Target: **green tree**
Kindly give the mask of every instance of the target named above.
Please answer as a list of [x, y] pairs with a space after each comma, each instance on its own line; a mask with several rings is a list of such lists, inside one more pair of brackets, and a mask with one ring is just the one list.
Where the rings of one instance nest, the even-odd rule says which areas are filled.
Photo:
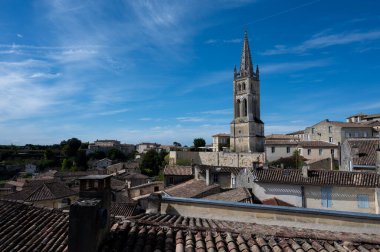
[[64, 142], [66, 142], [63, 147], [63, 150], [66, 157], [75, 157], [81, 145], [82, 144], [80, 140], [76, 138], [72, 138], [66, 141], [62, 141], [61, 144]]
[[61, 167], [61, 171], [68, 171], [71, 167], [71, 165], [67, 158], [63, 159]]
[[173, 142], [173, 145], [176, 147], [181, 147], [182, 145], [178, 142]]
[[55, 159], [55, 153], [50, 149], [46, 149], [44, 152], [44, 159], [47, 160], [51, 160]]
[[303, 167], [305, 158], [301, 155], [300, 156], [300, 152], [297, 150], [296, 149], [293, 153], [292, 158], [294, 165], [295, 168], [299, 169]]
[[159, 174], [160, 170], [165, 164], [165, 157], [167, 153], [163, 151], [159, 153], [155, 150], [154, 149], [150, 149], [144, 154], [142, 159], [141, 166], [142, 173], [147, 175], [150, 176], [155, 176]]
[[121, 151], [117, 149], [111, 149], [107, 154], [108, 158], [110, 158], [112, 160], [116, 160], [125, 161], [127, 160], [127, 156]]
[[205, 140], [202, 138], [196, 138], [193, 140], [193, 144], [195, 148], [204, 147], [206, 144]]

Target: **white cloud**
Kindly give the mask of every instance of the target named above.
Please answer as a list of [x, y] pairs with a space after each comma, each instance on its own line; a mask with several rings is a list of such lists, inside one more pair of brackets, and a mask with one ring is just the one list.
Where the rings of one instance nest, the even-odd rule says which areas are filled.
[[303, 53], [309, 50], [313, 49], [317, 49], [324, 48], [337, 45], [343, 45], [347, 44], [363, 42], [367, 41], [380, 40], [380, 31], [356, 32], [355, 30], [354, 32], [350, 32], [331, 34], [319, 33], [313, 36], [309, 39], [300, 44], [301, 45], [291, 47], [287, 47], [283, 45], [276, 45], [274, 49], [271, 49], [263, 52], [262, 55], [275, 55], [293, 53]]
[[289, 62], [280, 63], [264, 64], [261, 68], [261, 73], [267, 74], [270, 73], [276, 73], [293, 72], [300, 71], [312, 68], [317, 68], [326, 66], [330, 64], [330, 60], [313, 60], [309, 61]]

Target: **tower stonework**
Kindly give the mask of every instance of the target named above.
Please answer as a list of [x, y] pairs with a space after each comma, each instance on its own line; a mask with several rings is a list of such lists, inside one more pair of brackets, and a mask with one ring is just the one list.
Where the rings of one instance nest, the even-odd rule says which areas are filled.
[[257, 65], [255, 72], [253, 68], [247, 33], [245, 32], [239, 72], [235, 67], [234, 71], [233, 90], [234, 117], [231, 123], [231, 127], [230, 150], [237, 152], [264, 152], [264, 124], [260, 118], [260, 88], [259, 69]]

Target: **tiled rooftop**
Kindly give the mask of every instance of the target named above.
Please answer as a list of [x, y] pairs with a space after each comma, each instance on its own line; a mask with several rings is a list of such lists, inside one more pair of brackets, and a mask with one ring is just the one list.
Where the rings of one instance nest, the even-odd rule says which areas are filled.
[[351, 148], [356, 147], [358, 148], [358, 154], [357, 156], [353, 158], [353, 164], [356, 165], [376, 165], [376, 150], [378, 147], [380, 143], [379, 139], [375, 139], [373, 138], [371, 139], [348, 139], [347, 141]]
[[247, 188], [234, 188], [236, 189], [229, 190], [224, 192], [211, 195], [204, 197], [204, 199], [215, 200], [225, 201], [229, 201], [242, 202], [247, 200], [251, 200], [252, 198], [251, 194]]
[[177, 165], [173, 166], [166, 166], [164, 169], [164, 175], [177, 176], [191, 176], [192, 174], [192, 167], [190, 166], [184, 166]]
[[135, 203], [131, 203], [115, 202], [111, 202], [111, 209], [110, 211], [111, 215], [116, 216], [131, 216], [135, 213], [137, 204]]
[[282, 251], [289, 252], [300, 252], [307, 251], [309, 252], [362, 251], [380, 252], [379, 237], [371, 235], [362, 235], [303, 229], [287, 228], [276, 226], [270, 226], [248, 223], [224, 221], [213, 219], [207, 219], [168, 215], [152, 214], [142, 214], [114, 224], [108, 241], [104, 244], [103, 251], [198, 251], [261, 252], [259, 251], [272, 252], [270, 251], [278, 252]]
[[215, 172], [220, 173], [230, 173], [237, 174], [244, 168], [240, 167], [219, 166], [201, 165], [196, 165], [196, 167], [198, 167], [201, 173], [203, 173], [208, 169], [210, 172], [215, 173]]
[[67, 244], [69, 215], [59, 210], [53, 209], [35, 207], [30, 204], [0, 200], [0, 251], [4, 252], [11, 251], [65, 251]]
[[213, 184], [208, 186], [207, 187], [205, 181], [201, 180], [192, 179], [183, 183], [168, 187], [164, 189], [165, 190], [163, 191], [171, 196], [177, 197], [192, 198], [202, 197], [210, 194], [212, 194], [207, 192], [214, 192], [214, 191], [219, 189], [221, 187], [217, 184]]
[[288, 145], [286, 146], [294, 145], [294, 146], [298, 145], [298, 141], [294, 139], [287, 139], [283, 140], [273, 139], [266, 139], [265, 141], [265, 145]]
[[308, 173], [309, 177], [303, 177], [302, 170], [292, 169], [261, 169], [259, 170], [254, 170], [253, 174], [255, 181], [259, 182], [270, 183], [291, 184], [304, 185], [334, 185], [341, 186], [364, 187], [372, 188], [376, 187], [380, 187], [380, 174], [373, 173], [357, 172], [336, 171], [324, 170], [309, 170]]
[[304, 148], [336, 148], [339, 147], [335, 144], [329, 143], [330, 142], [318, 141], [301, 141], [297, 144], [300, 146]]
[[266, 205], [281, 206], [295, 206], [291, 204], [290, 204], [275, 197], [271, 198], [263, 200], [262, 199], [262, 204]]
[[59, 182], [55, 180], [38, 180], [33, 182], [26, 186], [21, 191], [11, 194], [4, 196], [5, 199], [19, 200], [31, 202], [35, 201], [50, 200], [58, 199], [76, 195], [77, 193], [76, 191], [72, 190], [63, 183]]

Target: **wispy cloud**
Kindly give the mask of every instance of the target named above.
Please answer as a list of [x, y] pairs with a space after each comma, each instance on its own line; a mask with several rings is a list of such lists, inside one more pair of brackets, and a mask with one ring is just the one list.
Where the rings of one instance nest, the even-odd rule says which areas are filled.
[[106, 116], [119, 114], [124, 113], [130, 111], [130, 109], [119, 109], [117, 110], [113, 110], [97, 113], [101, 116]]
[[178, 120], [180, 122], [200, 122], [205, 121], [205, 118], [197, 117], [177, 117], [176, 120]]
[[242, 39], [240, 38], [236, 38], [234, 39], [223, 39], [225, 40], [217, 39], [209, 39], [205, 41], [205, 44], [231, 44], [242, 43]]
[[279, 63], [265, 64], [262, 66], [262, 70], [261, 72], [266, 74], [271, 73], [276, 73], [293, 72], [300, 71], [313, 68], [318, 68], [326, 66], [332, 63], [331, 62], [330, 60], [323, 59], [321, 60], [300, 61], [298, 62], [289, 62]]
[[274, 49], [267, 50], [261, 53], [263, 55], [274, 55], [294, 53], [295, 54], [299, 53], [303, 53], [309, 50], [314, 49], [319, 49], [337, 45], [342, 45], [369, 41], [378, 40], [380, 39], [380, 31], [376, 30], [375, 31], [361, 32], [356, 32], [358, 31], [340, 33], [332, 34], [328, 34], [320, 33], [313, 36], [299, 45], [291, 47], [288, 47], [284, 45], [276, 45]]
[[211, 110], [200, 112], [203, 114], [218, 115], [228, 115], [232, 114], [232, 109], [230, 108], [226, 109], [212, 110]]

